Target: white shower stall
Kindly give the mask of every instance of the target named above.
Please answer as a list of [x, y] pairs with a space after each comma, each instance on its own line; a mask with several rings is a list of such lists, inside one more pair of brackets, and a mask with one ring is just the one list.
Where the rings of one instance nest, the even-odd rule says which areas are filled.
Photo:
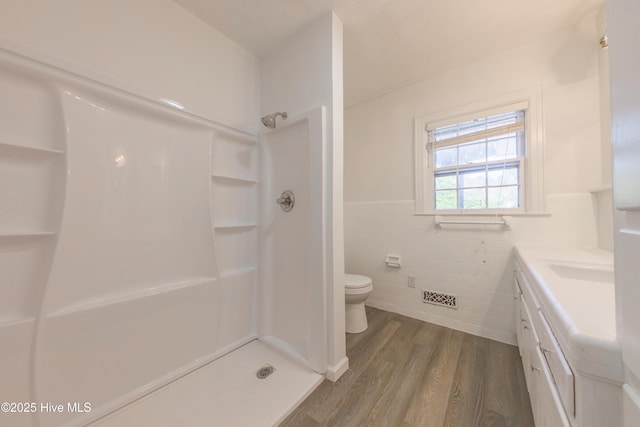
[[[332, 293], [328, 286], [327, 218], [326, 111], [322, 105], [292, 116], [275, 129], [260, 134], [212, 121], [68, 70], [44, 60], [4, 48], [0, 50], [0, 338], [0, 400], [23, 405], [0, 415], [0, 424], [16, 426], [83, 425], [97, 420], [176, 381], [257, 339], [314, 374], [310, 381], [316, 385], [329, 364], [329, 318]], [[284, 213], [275, 201], [285, 188], [294, 192], [297, 201], [292, 212]], [[42, 404], [65, 405], [62, 411], [43, 409]]]

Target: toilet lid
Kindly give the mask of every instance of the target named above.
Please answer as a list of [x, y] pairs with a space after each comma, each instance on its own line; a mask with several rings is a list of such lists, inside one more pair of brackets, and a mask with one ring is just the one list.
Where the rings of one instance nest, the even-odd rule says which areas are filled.
[[371, 278], [365, 276], [359, 275], [349, 274], [345, 274], [345, 287], [353, 289], [366, 287], [372, 284]]

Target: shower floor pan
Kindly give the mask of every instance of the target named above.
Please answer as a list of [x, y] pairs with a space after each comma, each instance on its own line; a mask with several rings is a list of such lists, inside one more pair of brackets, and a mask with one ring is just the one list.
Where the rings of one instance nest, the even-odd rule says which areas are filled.
[[[277, 425], [322, 382], [323, 377], [292, 362], [261, 342], [254, 340], [246, 345], [158, 390], [91, 424], [99, 427], [146, 426], [163, 427], [186, 426], [198, 427], [223, 426], [263, 427]], [[273, 373], [261, 380], [255, 374], [268, 365], [274, 368]]]

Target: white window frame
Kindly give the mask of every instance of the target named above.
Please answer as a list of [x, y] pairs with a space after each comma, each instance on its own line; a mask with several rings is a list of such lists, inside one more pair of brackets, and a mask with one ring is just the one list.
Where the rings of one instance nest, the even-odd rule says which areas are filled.
[[[544, 137], [541, 102], [542, 100], [541, 89], [532, 89], [466, 105], [454, 109], [415, 118], [415, 183], [416, 215], [491, 215], [495, 214], [512, 215], [544, 212]], [[428, 149], [430, 144], [425, 127], [433, 128], [521, 109], [525, 110], [525, 122], [526, 142], [521, 165], [521, 207], [512, 209], [500, 208], [436, 210], [434, 196], [434, 168], [433, 150]]]

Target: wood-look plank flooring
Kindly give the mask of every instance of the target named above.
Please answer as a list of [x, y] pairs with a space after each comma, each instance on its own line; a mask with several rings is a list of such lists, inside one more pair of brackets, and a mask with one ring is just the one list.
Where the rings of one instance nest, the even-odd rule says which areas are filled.
[[367, 307], [369, 328], [361, 334], [347, 334], [347, 352], [350, 368], [335, 384], [326, 380], [281, 423], [281, 427], [350, 426], [491, 427], [534, 426], [521, 360], [516, 347], [373, 308]]

